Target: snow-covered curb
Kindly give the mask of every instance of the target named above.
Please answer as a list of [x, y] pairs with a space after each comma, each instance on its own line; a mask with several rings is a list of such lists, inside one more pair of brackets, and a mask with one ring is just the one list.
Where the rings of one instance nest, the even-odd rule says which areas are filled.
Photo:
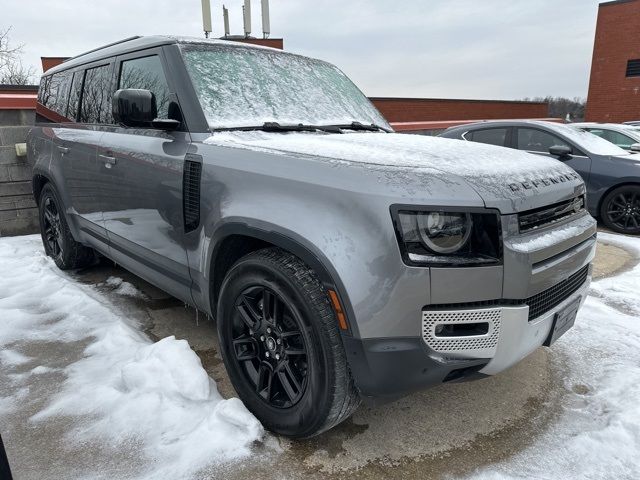
[[[2, 366], [24, 363], [30, 359], [19, 353], [21, 345], [36, 342], [87, 342], [84, 357], [64, 368], [66, 378], [48, 406], [31, 418], [35, 425], [53, 416], [75, 416], [78, 427], [63, 441], [80, 443], [96, 438], [109, 439], [113, 445], [129, 440], [141, 446], [142, 453], [148, 457], [149, 477], [178, 478], [212, 464], [225, 462], [248, 455], [252, 443], [262, 438], [264, 429], [237, 398], [223, 399], [217, 391], [215, 383], [204, 370], [199, 359], [185, 340], [177, 340], [172, 336], [153, 343], [127, 323], [122, 315], [93, 287], [81, 285], [63, 273], [43, 254], [39, 236], [0, 239], [0, 345]], [[0, 398], [0, 420], [28, 395], [18, 383], [11, 396]], [[45, 373], [47, 365], [32, 369], [31, 374]]]

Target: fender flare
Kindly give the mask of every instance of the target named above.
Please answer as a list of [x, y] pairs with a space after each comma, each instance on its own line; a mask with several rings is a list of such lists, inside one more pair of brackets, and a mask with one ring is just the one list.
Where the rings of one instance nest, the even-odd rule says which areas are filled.
[[[358, 336], [357, 324], [354, 320], [355, 315], [346, 289], [333, 265], [325, 255], [309, 241], [294, 232], [280, 229], [273, 225], [258, 220], [252, 221], [252, 225], [242, 220], [232, 220], [218, 228], [214, 233], [212, 238], [208, 264], [208, 274], [210, 289], [215, 283], [215, 273], [213, 269], [223, 241], [233, 235], [240, 235], [257, 239], [266, 242], [289, 252], [295, 255], [316, 272], [325, 288], [334, 290], [338, 295], [341, 304], [346, 315], [349, 328], [348, 332], [340, 330], [341, 335]], [[217, 300], [211, 290], [208, 295], [213, 311]]]

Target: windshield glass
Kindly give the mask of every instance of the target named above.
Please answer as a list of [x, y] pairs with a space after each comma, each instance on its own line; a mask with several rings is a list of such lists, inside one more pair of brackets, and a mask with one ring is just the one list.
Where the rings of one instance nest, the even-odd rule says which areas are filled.
[[552, 128], [572, 141], [581, 149], [591, 154], [612, 156], [628, 155], [629, 152], [591, 133], [569, 126], [555, 123], [551, 123]]
[[315, 125], [342, 125], [357, 122], [391, 128], [367, 98], [362, 93], [339, 69], [330, 64], [300, 56], [264, 49], [220, 45], [194, 44], [182, 44], [183, 57], [210, 128], [230, 128], [260, 126], [267, 122], [276, 122], [282, 125], [308, 124]]

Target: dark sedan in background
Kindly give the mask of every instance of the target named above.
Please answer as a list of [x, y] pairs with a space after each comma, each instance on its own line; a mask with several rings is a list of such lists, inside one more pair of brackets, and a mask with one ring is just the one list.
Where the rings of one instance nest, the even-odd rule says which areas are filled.
[[556, 158], [569, 166], [582, 176], [587, 186], [587, 207], [592, 215], [599, 218], [607, 226], [618, 233], [640, 234], [640, 154], [631, 153], [590, 133], [578, 130], [563, 124], [539, 121], [488, 121], [449, 128], [439, 136], [443, 137], [491, 144], [525, 151], [535, 154]]

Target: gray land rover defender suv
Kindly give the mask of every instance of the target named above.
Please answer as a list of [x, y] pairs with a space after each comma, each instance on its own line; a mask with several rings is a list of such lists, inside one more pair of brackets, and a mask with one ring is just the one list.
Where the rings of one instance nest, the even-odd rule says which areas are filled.
[[238, 396], [269, 430], [294, 437], [309, 437], [331, 428], [351, 415], [361, 401], [385, 401], [429, 386], [493, 375], [515, 364], [540, 346], [550, 344], [571, 327], [589, 286], [597, 225], [585, 209], [585, 187], [578, 175], [560, 162], [494, 146], [395, 133], [368, 100], [340, 70], [328, 63], [276, 50], [229, 42], [156, 36], [131, 38], [72, 58], [43, 74], [38, 98], [37, 124], [28, 137], [28, 154], [34, 162], [33, 191], [38, 203], [44, 248], [62, 270], [89, 266], [101, 254], [216, 319], [222, 357]]

